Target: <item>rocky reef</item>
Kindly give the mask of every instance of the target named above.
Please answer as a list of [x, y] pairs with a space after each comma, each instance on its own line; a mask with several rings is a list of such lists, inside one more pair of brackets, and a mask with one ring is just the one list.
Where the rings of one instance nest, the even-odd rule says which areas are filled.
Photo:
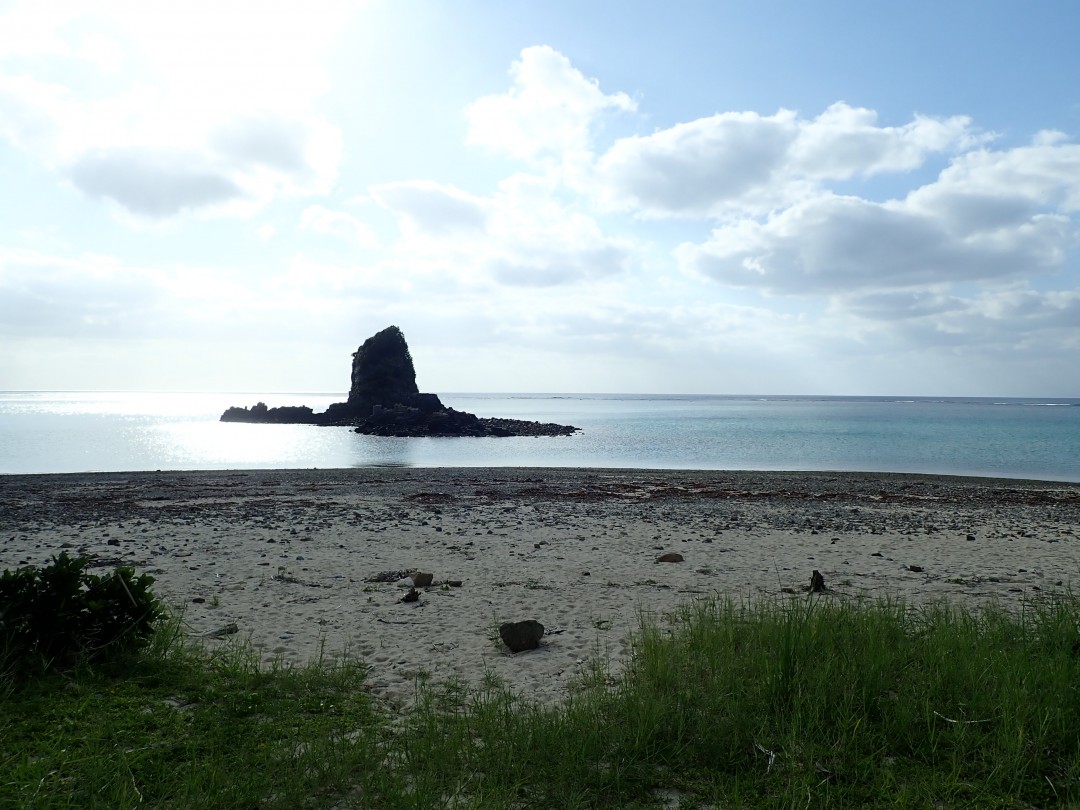
[[437, 395], [419, 392], [413, 361], [403, 334], [397, 326], [390, 326], [367, 339], [353, 355], [350, 392], [346, 402], [331, 404], [324, 413], [316, 413], [307, 406], [287, 406], [271, 408], [260, 402], [251, 407], [230, 407], [220, 416], [220, 421], [283, 424], [309, 424], [353, 427], [356, 432], [372, 435], [415, 437], [424, 436], [470, 436], [489, 437], [570, 435], [579, 429], [573, 426], [500, 418], [485, 418], [444, 406]]

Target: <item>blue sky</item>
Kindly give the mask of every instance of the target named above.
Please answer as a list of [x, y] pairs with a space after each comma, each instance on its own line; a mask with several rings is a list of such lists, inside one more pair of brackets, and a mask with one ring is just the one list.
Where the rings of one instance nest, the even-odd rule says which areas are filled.
[[501, 2], [393, 0], [264, 4], [224, 1], [0, 2], [0, 389], [87, 389], [343, 391], [352, 352], [365, 337], [392, 323], [405, 330], [423, 389], [437, 392], [506, 391], [1080, 396], [1080, 6], [1072, 2]]

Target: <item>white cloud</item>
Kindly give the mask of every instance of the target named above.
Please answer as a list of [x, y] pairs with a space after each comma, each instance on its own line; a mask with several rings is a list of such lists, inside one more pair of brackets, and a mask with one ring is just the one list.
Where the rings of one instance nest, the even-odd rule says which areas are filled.
[[1057, 211], [1068, 213], [1080, 211], [1080, 144], [1064, 142], [1060, 137], [1048, 139], [1037, 135], [1034, 145], [1001, 151], [977, 150], [959, 156], [941, 174], [936, 182], [915, 190], [906, 198], [909, 205], [932, 216], [945, 218], [952, 229], [959, 233], [993, 227], [1001, 227], [1023, 222], [1039, 211]]
[[430, 183], [397, 183], [371, 188], [371, 197], [396, 214], [402, 224], [402, 239], [394, 245], [391, 260], [432, 277], [450, 277], [465, 285], [484, 285], [491, 282], [510, 287], [550, 287], [599, 281], [627, 272], [633, 263], [634, 242], [626, 238], [607, 234], [595, 219], [566, 203], [558, 194], [558, 183], [550, 177], [521, 174], [508, 177], [490, 197], [478, 198], [453, 188]]
[[849, 313], [871, 321], [889, 322], [922, 318], [955, 312], [963, 303], [960, 299], [948, 294], [941, 289], [907, 289], [903, 290], [873, 290], [835, 296], [833, 302], [833, 313]]
[[223, 341], [309, 340], [312, 335], [349, 323], [350, 313], [341, 293], [373, 300], [392, 300], [402, 295], [402, 279], [385, 272], [377, 285], [353, 264], [327, 270], [327, 266], [308, 261], [289, 261], [263, 270], [255, 281], [227, 265], [175, 264], [148, 268], [110, 256], [88, 254], [68, 255], [0, 247], [0, 333], [10, 343], [31, 338], [110, 341], [119, 340], [187, 339], [193, 343]]
[[442, 234], [483, 230], [487, 222], [488, 213], [485, 201], [454, 187], [429, 181], [404, 181], [373, 186], [370, 190], [371, 196], [377, 203], [397, 216], [404, 229], [415, 233]]
[[172, 216], [186, 210], [227, 203], [244, 196], [243, 190], [224, 173], [209, 166], [200, 167], [200, 156], [180, 153], [169, 154], [161, 150], [116, 149], [89, 152], [81, 156], [66, 172], [77, 188], [90, 196], [111, 199], [132, 213], [153, 218]]
[[728, 284], [779, 292], [815, 293], [852, 289], [883, 289], [926, 286], [966, 281], [987, 282], [1026, 278], [1062, 269], [1080, 238], [1080, 225], [1069, 215], [1080, 207], [1080, 146], [1058, 142], [995, 152], [980, 150], [959, 156], [933, 182], [913, 191], [904, 199], [880, 203], [854, 196], [821, 195], [792, 205], [762, 221], [747, 219], [717, 227], [704, 244], [682, 244], [675, 253], [684, 268]]
[[169, 217], [186, 211], [205, 210], [211, 213], [248, 214], [264, 206], [276, 196], [304, 196], [328, 191], [334, 179], [341, 150], [340, 133], [317, 120], [286, 119], [265, 115], [255, 118], [237, 118], [206, 134], [207, 142], [180, 149], [163, 145], [86, 148], [61, 167], [64, 176], [89, 197], [108, 198], [133, 214], [150, 218]]
[[768, 205], [776, 173], [795, 136], [795, 115], [786, 110], [765, 118], [755, 113], [726, 113], [669, 128], [648, 136], [635, 136], [619, 140], [598, 160], [597, 173], [602, 185], [602, 193], [611, 205], [655, 215], [704, 215], [725, 204], [757, 206], [760, 197]]
[[487, 262], [487, 267], [497, 281], [507, 285], [529, 287], [545, 287], [576, 283], [619, 275], [627, 269], [630, 259], [629, 250], [624, 246], [614, 243], [606, 243], [592, 235], [586, 235], [583, 242], [570, 246], [535, 244], [532, 249], [522, 250], [520, 245], [498, 251]]
[[[469, 142], [531, 162], [530, 173], [514, 174], [483, 190], [462, 180], [474, 167], [455, 167], [441, 178], [382, 182], [365, 189], [335, 187], [345, 141], [315, 104], [325, 85], [324, 50], [332, 35], [324, 20], [294, 20], [287, 9], [270, 9], [271, 27], [256, 19], [248, 43], [239, 6], [224, 3], [223, 18], [197, 29], [209, 6], [196, 2], [191, 20], [150, 1], [159, 18], [134, 6], [131, 23], [98, 15], [88, 27], [77, 4], [51, 23], [28, 28], [28, 44], [16, 43], [0, 13], [0, 137], [87, 195], [147, 219], [188, 216], [183, 228], [156, 228], [153, 242], [166, 251], [189, 237], [182, 256], [230, 256], [218, 266], [126, 259], [124, 251], [146, 250], [146, 240], [118, 241], [113, 258], [65, 250], [81, 233], [67, 224], [15, 225], [4, 240], [41, 247], [41, 252], [0, 247], [0, 332], [12, 354], [49, 341], [93, 346], [103, 370], [120, 341], [228, 346], [228, 365], [279, 340], [269, 385], [289, 386], [334, 353], [329, 384], [344, 384], [349, 352], [367, 330], [399, 322], [420, 354], [439, 358], [424, 387], [591, 390], [832, 391], [927, 387], [920, 363], [937, 368], [934, 384], [953, 385], [952, 372], [979, 365], [983, 391], [999, 380], [993, 364], [1043, 359], [1059, 372], [1075, 369], [1080, 343], [1080, 297], [1074, 272], [1080, 207], [1080, 148], [1059, 132], [1039, 132], [1029, 146], [994, 151], [966, 117], [922, 117], [884, 126], [874, 111], [838, 103], [809, 119], [792, 112], [728, 112], [598, 145], [601, 115], [636, 108], [623, 93], [605, 93], [558, 52], [544, 46], [523, 50], [506, 93], [482, 98], [469, 108]], [[310, 200], [241, 227], [200, 229], [207, 216], [256, 213], [274, 199], [330, 194], [376, 208], [346, 212], [325, 200]], [[321, 47], [292, 46], [289, 22], [311, 26]], [[393, 215], [400, 228], [380, 242], [368, 222], [384, 224]], [[205, 66], [193, 57], [205, 37], [213, 37]], [[301, 341], [320, 358], [288, 355]], [[949, 163], [931, 183], [927, 164]], [[177, 42], [157, 43], [177, 25]]]
[[160, 321], [167, 298], [163, 275], [156, 271], [126, 266], [109, 257], [89, 255], [74, 258], [60, 257], [29, 250], [0, 247], [0, 334], [7, 335], [9, 340], [32, 337], [69, 338], [98, 337], [110, 338], [138, 336], [144, 333], [148, 324]]
[[754, 287], [775, 292], [818, 293], [854, 288], [894, 288], [969, 281], [1019, 278], [1060, 268], [1066, 246], [1075, 242], [1076, 228], [1060, 216], [1038, 215], [1011, 228], [956, 238], [941, 221], [902, 204], [877, 203], [854, 197], [823, 196], [791, 206], [762, 224], [750, 219], [716, 229], [703, 245], [683, 244], [675, 250], [680, 264], [686, 269], [735, 286]]
[[493, 202], [484, 263], [486, 269], [500, 283], [513, 286], [542, 287], [607, 279], [627, 272], [633, 263], [634, 245], [629, 238], [607, 235], [597, 220], [565, 204], [557, 195], [557, 183], [551, 178], [517, 175], [502, 182]]
[[1075, 290], [1042, 292], [1029, 289], [1014, 288], [988, 291], [969, 297], [933, 292], [904, 291], [861, 293], [836, 296], [830, 317], [842, 319], [852, 315], [849, 327], [854, 333], [861, 330], [873, 337], [867, 342], [881, 351], [911, 349], [952, 352], [965, 357], [997, 358], [1001, 362], [1008, 362], [1021, 353], [1042, 353], [1047, 364], [1064, 361], [1075, 363], [1075, 355], [1068, 354], [1080, 348], [1080, 292]]
[[276, 197], [325, 193], [335, 181], [342, 151], [341, 133], [315, 110], [314, 103], [330, 84], [324, 63], [327, 49], [356, 4], [323, 0], [301, 6], [194, 0], [180, 6], [163, 0], [22, 4], [0, 16], [0, 30], [11, 31], [21, 26], [32, 34], [25, 43], [0, 35], [0, 135], [93, 197], [109, 198], [131, 213], [152, 218], [199, 210], [214, 214], [250, 214]]
[[966, 148], [987, 139], [973, 132], [971, 119], [963, 115], [940, 119], [919, 115], [907, 124], [900, 126], [878, 126], [878, 113], [870, 109], [853, 107], [838, 101], [814, 119], [798, 123], [798, 134], [791, 147], [788, 171], [795, 174], [827, 180], [844, 180], [856, 175], [869, 176], [884, 172], [904, 172], [920, 167], [929, 154], [944, 152], [954, 148]]
[[902, 127], [878, 127], [876, 112], [838, 102], [814, 119], [806, 120], [785, 109], [767, 117], [755, 112], [726, 112], [667, 128], [646, 136], [633, 136], [617, 140], [596, 163], [594, 175], [586, 186], [606, 207], [654, 217], [724, 217], [740, 213], [763, 214], [818, 194], [822, 183], [888, 172], [905, 172], [920, 166], [929, 154], [976, 142], [968, 118], [956, 117], [940, 120], [919, 116]]
[[54, 152], [62, 130], [61, 119], [74, 117], [70, 114], [74, 106], [64, 88], [27, 78], [0, 75], [0, 135], [15, 146], [42, 158]]
[[596, 80], [587, 78], [562, 54], [547, 45], [525, 48], [511, 67], [512, 86], [506, 93], [483, 97], [470, 105], [467, 111], [469, 122], [467, 142], [523, 159], [588, 151], [591, 124], [597, 115], [607, 109], [630, 111], [636, 109], [635, 103], [624, 93], [606, 94], [601, 91]]
[[309, 155], [309, 142], [312, 133], [300, 121], [265, 115], [244, 119], [233, 119], [225, 122], [209, 135], [209, 144], [214, 151], [237, 162], [262, 166], [283, 173], [316, 174], [313, 164], [314, 155]]
[[305, 209], [301, 215], [300, 228], [306, 231], [329, 234], [365, 248], [375, 248], [379, 246], [378, 238], [372, 229], [365, 223], [348, 213], [332, 210], [315, 204]]

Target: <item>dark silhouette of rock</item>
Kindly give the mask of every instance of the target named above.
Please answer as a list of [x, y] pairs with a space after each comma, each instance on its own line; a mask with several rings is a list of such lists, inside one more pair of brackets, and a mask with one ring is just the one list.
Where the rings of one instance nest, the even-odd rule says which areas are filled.
[[310, 407], [303, 406], [287, 406], [268, 408], [264, 403], [260, 402], [250, 408], [230, 407], [222, 415], [219, 421], [230, 422], [252, 422], [286, 424], [318, 424], [318, 418]]
[[534, 620], [524, 620], [526, 621], [504, 623], [499, 627], [500, 636], [504, 644], [514, 653], [538, 648], [545, 629], [542, 624]]
[[437, 395], [419, 392], [412, 358], [401, 329], [391, 325], [365, 341], [353, 355], [350, 390], [347, 402], [331, 404], [323, 414], [317, 414], [305, 406], [268, 407], [261, 402], [250, 408], [231, 407], [222, 414], [220, 421], [351, 426], [356, 432], [371, 435], [408, 437], [425, 436], [468, 436], [489, 437], [570, 435], [579, 429], [572, 426], [497, 418], [480, 418], [473, 414], [445, 407]]
[[672, 563], [683, 562], [684, 558], [681, 554], [673, 552], [667, 552], [657, 557], [655, 561], [657, 563]]
[[490, 431], [488, 435], [501, 436], [542, 436], [571, 435], [580, 428], [552, 423], [544, 423], [533, 421], [489, 417], [478, 420]]
[[409, 402], [419, 393], [413, 362], [404, 337], [398, 326], [390, 326], [367, 339], [354, 354], [351, 376], [351, 386], [347, 405], [361, 413], [370, 413], [375, 405], [389, 406]]
[[390, 326], [367, 339], [353, 355], [350, 392], [346, 403], [334, 403], [326, 411], [326, 417], [336, 424], [345, 421], [358, 422], [368, 420], [377, 413], [400, 406], [415, 412], [414, 421], [422, 421], [418, 418], [445, 410], [437, 395], [420, 393], [416, 383], [415, 368], [405, 339], [399, 327]]
[[818, 570], [813, 570], [810, 585], [810, 591], [814, 593], [821, 593], [827, 591], [823, 576]]

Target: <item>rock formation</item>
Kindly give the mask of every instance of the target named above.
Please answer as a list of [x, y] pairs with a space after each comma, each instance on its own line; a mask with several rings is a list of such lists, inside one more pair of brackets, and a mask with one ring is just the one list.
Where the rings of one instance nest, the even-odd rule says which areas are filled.
[[[420, 396], [412, 359], [402, 332], [395, 326], [391, 326], [367, 339], [353, 355], [350, 389], [347, 402], [334, 404], [328, 408], [327, 414], [365, 418], [377, 407], [390, 408], [400, 404], [420, 408]], [[436, 410], [443, 408], [436, 395], [423, 395], [431, 409]]]
[[412, 358], [402, 332], [397, 326], [390, 326], [365, 341], [353, 355], [350, 390], [347, 402], [331, 404], [323, 414], [317, 414], [305, 406], [268, 407], [261, 402], [250, 408], [231, 407], [222, 414], [221, 421], [352, 426], [358, 432], [372, 435], [401, 436], [539, 436], [569, 435], [579, 429], [571, 426], [498, 418], [483, 418], [444, 406], [437, 395], [418, 391]]
[[319, 420], [311, 408], [304, 406], [287, 406], [268, 408], [265, 403], [260, 402], [250, 408], [230, 407], [220, 416], [220, 421], [260, 422], [265, 423], [288, 424], [317, 424]]

